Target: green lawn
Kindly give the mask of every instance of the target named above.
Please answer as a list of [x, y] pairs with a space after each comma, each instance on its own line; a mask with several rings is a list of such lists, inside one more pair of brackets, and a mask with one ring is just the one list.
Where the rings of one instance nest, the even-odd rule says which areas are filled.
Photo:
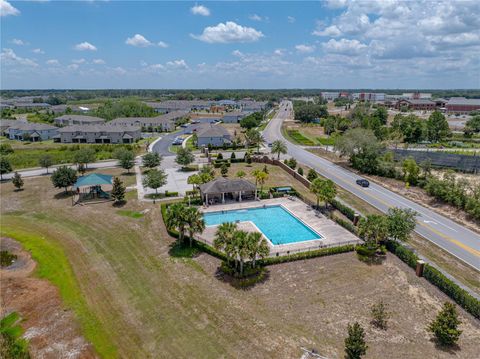
[[287, 134], [293, 141], [295, 143], [302, 145], [309, 146], [313, 146], [315, 143], [310, 139], [306, 137], [301, 133], [297, 130], [286, 130]]
[[[88, 144], [84, 145], [53, 143], [53, 141], [45, 141], [36, 143], [17, 141], [5, 140], [1, 140], [0, 143], [10, 144], [14, 150], [14, 152], [5, 156], [10, 162], [14, 170], [22, 169], [26, 168], [39, 167], [38, 161], [43, 155], [47, 154], [51, 156], [54, 164], [65, 164], [73, 162], [74, 154], [79, 148], [86, 147], [90, 147], [94, 149], [96, 153], [96, 161], [105, 160], [113, 158], [113, 153], [115, 149], [125, 145], [104, 145]], [[134, 144], [133, 147], [137, 153], [141, 151], [142, 146]]]
[[[228, 358], [235, 357], [292, 358], [301, 356], [300, 347], [315, 347], [331, 358], [342, 356], [347, 322], [337, 318], [355, 318], [365, 326], [368, 340], [370, 356], [398, 359], [406, 357], [436, 357], [443, 355], [427, 337], [426, 333], [411, 325], [413, 318], [423, 327], [434, 316], [444, 297], [397, 259], [389, 255], [387, 265], [369, 266], [357, 260], [353, 253], [270, 266], [267, 280], [248, 290], [235, 289], [217, 273], [218, 259], [177, 245], [167, 234], [162, 221], [159, 204], [139, 203], [131, 197], [122, 208], [114, 207], [111, 202], [72, 207], [71, 199], [52, 187], [48, 177], [25, 178], [25, 190], [16, 193], [11, 182], [0, 184], [2, 198], [1, 215], [1, 234], [19, 240], [38, 263], [37, 275], [47, 279], [57, 286], [66, 306], [73, 309], [85, 336], [94, 346], [100, 357], [143, 358]], [[381, 336], [369, 325], [372, 297], [379, 297], [389, 300], [394, 315], [388, 336]], [[478, 330], [470, 319], [462, 314], [462, 321], [466, 322], [460, 344], [463, 357], [474, 357], [478, 347]], [[301, 186], [280, 168], [269, 166], [269, 180], [265, 185], [291, 185], [300, 190]], [[230, 170], [243, 170], [249, 174], [262, 164], [234, 164]], [[141, 220], [133, 217], [144, 209], [149, 209]], [[400, 336], [409, 346], [397, 344]]]

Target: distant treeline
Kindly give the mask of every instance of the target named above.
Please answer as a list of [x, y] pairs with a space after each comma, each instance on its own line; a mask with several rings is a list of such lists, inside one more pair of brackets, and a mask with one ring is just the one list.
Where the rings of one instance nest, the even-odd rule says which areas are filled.
[[93, 90], [35, 90], [1, 90], [0, 94], [2, 98], [10, 98], [18, 96], [30, 96], [46, 98], [50, 95], [68, 100], [89, 100], [97, 98], [110, 98], [137, 97], [147, 99], [181, 99], [190, 100], [197, 99], [214, 100], [251, 98], [263, 101], [277, 101], [285, 97], [300, 97], [319, 96], [321, 91], [360, 92], [378, 92], [390, 94], [401, 94], [405, 92], [423, 92], [432, 93], [433, 97], [457, 97], [480, 98], [480, 89], [473, 90], [469, 89], [440, 90], [422, 89], [398, 89], [394, 90], [388, 89], [337, 89], [333, 90], [329, 89], [266, 89], [262, 90], [246, 89], [220, 89], [216, 90], [208, 89], [200, 90], [138, 89], [115, 89]]

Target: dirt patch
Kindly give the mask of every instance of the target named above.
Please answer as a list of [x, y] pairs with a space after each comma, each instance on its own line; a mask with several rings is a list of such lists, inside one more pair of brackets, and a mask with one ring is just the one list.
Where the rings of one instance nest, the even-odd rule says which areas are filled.
[[0, 244], [1, 250], [7, 250], [16, 255], [17, 259], [11, 266], [1, 269], [0, 274], [1, 299], [0, 308], [1, 316], [14, 311], [19, 313], [23, 319], [22, 326], [25, 331], [24, 336], [29, 342], [29, 349], [33, 358], [97, 358], [93, 349], [80, 334], [80, 329], [76, 323], [72, 312], [63, 308], [57, 288], [47, 281], [33, 277], [32, 274], [36, 267], [36, 263], [32, 259], [29, 253], [23, 250], [19, 243], [9, 238], [2, 238]]

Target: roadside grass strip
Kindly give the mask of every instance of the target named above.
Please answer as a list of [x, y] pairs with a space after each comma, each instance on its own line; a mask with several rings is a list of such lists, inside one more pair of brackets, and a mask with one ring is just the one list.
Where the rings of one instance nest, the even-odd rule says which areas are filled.
[[296, 142], [302, 145], [311, 146], [315, 145], [315, 143], [310, 139], [306, 137], [297, 130], [287, 130], [287, 134]]

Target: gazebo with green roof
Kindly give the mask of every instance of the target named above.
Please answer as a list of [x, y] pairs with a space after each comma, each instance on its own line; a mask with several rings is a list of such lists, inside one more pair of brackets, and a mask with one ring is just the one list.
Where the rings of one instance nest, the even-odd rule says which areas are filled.
[[96, 198], [110, 199], [110, 193], [112, 189], [113, 176], [105, 174], [98, 173], [95, 173], [79, 177], [73, 186], [73, 188], [77, 193], [79, 197], [77, 201], [85, 200], [98, 199]]

